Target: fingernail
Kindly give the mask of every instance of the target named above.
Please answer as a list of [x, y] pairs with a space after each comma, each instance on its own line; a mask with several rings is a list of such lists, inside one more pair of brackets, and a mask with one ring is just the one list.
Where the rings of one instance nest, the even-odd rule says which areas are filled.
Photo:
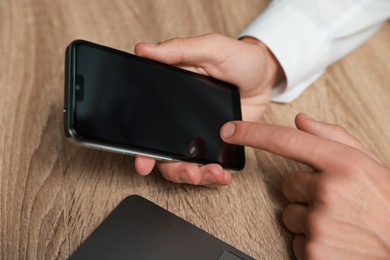
[[178, 172], [177, 178], [180, 183], [188, 183], [188, 177], [186, 172], [180, 172], [179, 174]]
[[224, 181], [223, 183], [226, 184], [230, 184], [232, 179], [232, 176], [230, 174], [226, 173], [225, 172]]
[[222, 127], [221, 132], [222, 137], [226, 139], [232, 137], [235, 131], [236, 127], [234, 123], [230, 122], [227, 123]]

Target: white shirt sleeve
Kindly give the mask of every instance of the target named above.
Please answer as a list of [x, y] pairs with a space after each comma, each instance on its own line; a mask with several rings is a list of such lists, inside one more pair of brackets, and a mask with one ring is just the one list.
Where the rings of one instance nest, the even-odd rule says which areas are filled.
[[286, 75], [286, 82], [273, 88], [273, 101], [285, 103], [290, 102], [296, 98], [322, 74], [330, 64], [335, 62], [359, 46], [380, 28], [383, 23], [390, 17], [390, 0], [274, 0], [268, 6], [240, 35], [239, 38], [247, 36], [253, 37], [263, 42], [273, 53], [280, 63]]

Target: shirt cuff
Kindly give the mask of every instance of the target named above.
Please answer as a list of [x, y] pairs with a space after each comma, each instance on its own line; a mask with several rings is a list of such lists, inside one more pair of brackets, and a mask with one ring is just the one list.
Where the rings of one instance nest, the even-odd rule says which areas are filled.
[[279, 62], [286, 76], [286, 82], [274, 87], [272, 100], [276, 102], [288, 103], [295, 99], [308, 87], [317, 79], [321, 76], [325, 69], [318, 69], [318, 62], [328, 51], [329, 46], [326, 32], [325, 25], [321, 24], [310, 18], [310, 14], [303, 13], [301, 9], [288, 1], [272, 1], [268, 6], [265, 11], [252, 22], [249, 27], [240, 34], [239, 38], [247, 36], [255, 38], [263, 42], [272, 52]]

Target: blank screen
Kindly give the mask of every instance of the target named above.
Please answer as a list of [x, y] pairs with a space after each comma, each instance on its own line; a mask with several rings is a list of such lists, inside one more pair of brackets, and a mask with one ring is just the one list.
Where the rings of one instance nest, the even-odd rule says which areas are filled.
[[142, 151], [162, 154], [178, 159], [204, 163], [216, 162], [227, 168], [240, 168], [243, 160], [243, 147], [224, 143], [220, 137], [219, 132], [222, 125], [228, 121], [241, 119], [239, 96], [237, 88], [229, 84], [214, 79], [148, 60], [133, 55], [97, 45], [82, 42], [75, 47], [74, 91], [75, 99], [74, 128], [79, 138], [109, 145], [114, 145]]

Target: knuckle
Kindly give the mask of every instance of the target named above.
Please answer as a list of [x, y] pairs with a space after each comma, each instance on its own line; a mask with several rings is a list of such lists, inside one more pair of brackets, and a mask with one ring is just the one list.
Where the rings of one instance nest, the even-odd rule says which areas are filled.
[[177, 50], [176, 51], [178, 58], [176, 63], [178, 64], [183, 63], [186, 59], [185, 38], [173, 38], [166, 42], [166, 44], [169, 44], [169, 46], [173, 47]]
[[285, 196], [290, 202], [294, 202], [297, 201], [297, 196], [294, 194], [297, 192], [293, 192], [300, 189], [300, 187], [297, 182], [296, 179], [298, 173], [291, 173], [283, 177], [282, 182], [282, 186], [281, 184], [282, 191]]
[[322, 214], [317, 211], [311, 211], [307, 216], [307, 228], [308, 232], [312, 238], [320, 237], [324, 235], [325, 234], [328, 227], [327, 226], [326, 220], [322, 215]]
[[273, 142], [269, 144], [273, 146], [278, 150], [283, 150], [285, 146], [286, 147], [295, 147], [300, 145], [300, 139], [298, 138], [294, 135], [287, 129], [283, 128], [279, 128], [274, 131], [275, 132], [270, 133], [269, 141], [270, 140], [274, 141]]
[[304, 249], [304, 255], [305, 259], [319, 259], [323, 257], [323, 254], [321, 254], [321, 249], [320, 245], [316, 241], [310, 240], [306, 245]]
[[190, 164], [188, 166], [187, 173], [189, 180], [188, 184], [199, 185], [201, 182], [201, 175], [198, 166]]
[[334, 200], [337, 193], [334, 187], [328, 179], [329, 178], [323, 177], [319, 177], [316, 182], [313, 188], [314, 199], [318, 202], [324, 204], [331, 204]]
[[289, 221], [293, 215], [293, 206], [290, 204], [286, 206], [282, 212], [282, 216], [283, 222], [287, 225]]
[[354, 150], [353, 150], [343, 154], [343, 162], [342, 162], [339, 170], [340, 170], [345, 177], [349, 178], [353, 178], [353, 179], [362, 177], [366, 175], [366, 171], [371, 168], [371, 161], [367, 159], [366, 155]]

